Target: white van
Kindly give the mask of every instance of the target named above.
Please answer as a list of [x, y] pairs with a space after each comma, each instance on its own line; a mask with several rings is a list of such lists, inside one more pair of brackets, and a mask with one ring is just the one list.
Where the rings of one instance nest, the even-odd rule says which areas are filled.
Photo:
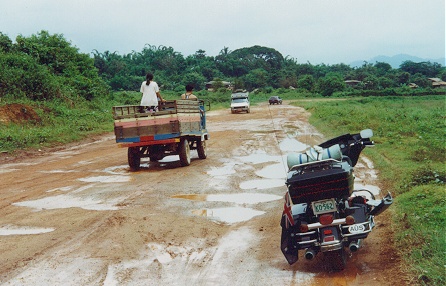
[[244, 111], [248, 113], [250, 113], [250, 111], [249, 92], [236, 92], [231, 95], [231, 113], [243, 112]]

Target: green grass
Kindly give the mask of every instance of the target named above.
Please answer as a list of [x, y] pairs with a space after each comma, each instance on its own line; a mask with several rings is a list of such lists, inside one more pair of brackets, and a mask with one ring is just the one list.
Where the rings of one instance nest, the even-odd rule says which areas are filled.
[[39, 116], [41, 120], [38, 122], [0, 124], [0, 151], [5, 152], [11, 152], [23, 149], [35, 149], [62, 144], [79, 140], [91, 135], [109, 132], [113, 130], [111, 111], [111, 107], [115, 101], [108, 99], [89, 101], [81, 100], [77, 102], [51, 101], [44, 101], [40, 102], [32, 101], [23, 101], [17, 102], [31, 107]]
[[356, 98], [325, 101], [297, 101], [293, 104], [304, 107], [312, 113], [310, 122], [328, 137], [339, 135], [345, 133], [355, 133], [366, 128], [374, 129], [375, 148], [368, 148], [364, 151], [365, 155], [372, 159], [379, 172], [383, 187], [395, 196], [395, 202], [392, 206], [393, 224], [395, 231], [397, 249], [400, 249], [412, 281], [422, 285], [445, 285], [446, 249], [446, 232], [445, 219], [446, 215], [445, 166], [446, 153], [445, 102], [445, 96], [425, 96], [421, 97], [379, 97]]

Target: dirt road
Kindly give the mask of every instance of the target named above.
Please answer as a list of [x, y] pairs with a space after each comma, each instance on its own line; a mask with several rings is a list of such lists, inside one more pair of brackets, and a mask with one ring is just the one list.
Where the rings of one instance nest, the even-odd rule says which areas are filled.
[[[280, 221], [285, 190], [285, 171], [284, 163], [287, 152], [304, 150], [305, 146], [322, 142], [325, 138], [307, 123], [308, 114], [305, 110], [285, 104], [276, 106], [261, 105], [252, 107], [250, 114], [232, 114], [227, 110], [208, 112], [208, 127], [211, 137], [208, 143], [208, 159], [200, 160], [194, 150], [190, 167], [180, 167], [177, 156], [167, 157], [158, 163], [143, 161], [141, 171], [129, 172], [126, 149], [117, 148], [112, 135], [105, 136], [99, 140], [81, 143], [27, 158], [0, 162], [0, 285], [382, 285], [403, 284], [398, 268], [399, 262], [393, 250], [389, 247], [391, 229], [385, 216], [376, 217], [377, 226], [359, 251], [350, 256], [345, 271], [330, 273], [324, 266], [322, 256], [310, 261], [300, 257], [299, 262], [292, 266], [288, 265], [280, 250]], [[359, 163], [356, 176], [359, 183], [379, 191], [378, 177], [370, 161], [366, 160]]]

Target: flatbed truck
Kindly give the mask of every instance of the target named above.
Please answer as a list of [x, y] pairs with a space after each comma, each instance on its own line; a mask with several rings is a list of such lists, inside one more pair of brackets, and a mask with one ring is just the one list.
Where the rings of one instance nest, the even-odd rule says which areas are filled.
[[148, 112], [145, 107], [136, 105], [116, 106], [113, 107], [114, 129], [115, 137], [119, 147], [128, 148], [127, 154], [129, 167], [133, 171], [140, 170], [141, 158], [148, 157], [151, 162], [158, 161], [169, 155], [179, 155], [179, 158], [181, 166], [189, 166], [191, 162], [191, 150], [197, 150], [199, 159], [207, 159], [206, 141], [210, 138], [206, 126], [206, 112], [203, 100], [172, 100], [161, 103], [159, 111]]

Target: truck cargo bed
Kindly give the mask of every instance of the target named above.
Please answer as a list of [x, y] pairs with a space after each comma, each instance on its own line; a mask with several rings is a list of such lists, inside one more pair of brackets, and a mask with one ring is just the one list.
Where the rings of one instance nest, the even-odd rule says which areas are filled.
[[114, 131], [117, 143], [136, 143], [153, 141], [171, 139], [186, 135], [199, 136], [206, 132], [205, 127], [205, 120], [203, 114], [204, 108], [201, 102], [196, 100], [176, 100], [164, 102], [159, 111], [153, 112], [145, 112], [145, 107], [136, 105], [120, 106], [113, 107], [114, 127]]

